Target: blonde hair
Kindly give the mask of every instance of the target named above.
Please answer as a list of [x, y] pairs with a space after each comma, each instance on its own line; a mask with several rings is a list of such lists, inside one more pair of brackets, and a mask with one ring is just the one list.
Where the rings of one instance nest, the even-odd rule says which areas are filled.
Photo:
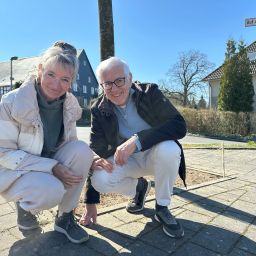
[[61, 64], [64, 66], [68, 66], [72, 68], [74, 72], [72, 82], [74, 83], [76, 80], [77, 75], [79, 66], [79, 63], [77, 57], [77, 52], [75, 48], [71, 45], [62, 41], [57, 41], [49, 48], [44, 52], [39, 62], [42, 66], [44, 68], [52, 64]]

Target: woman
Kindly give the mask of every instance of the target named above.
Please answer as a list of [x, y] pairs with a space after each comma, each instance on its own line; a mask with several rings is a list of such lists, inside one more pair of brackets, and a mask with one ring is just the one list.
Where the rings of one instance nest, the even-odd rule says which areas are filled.
[[17, 224], [20, 229], [27, 230], [37, 228], [39, 224], [35, 214], [42, 210], [49, 209], [58, 205], [58, 213], [56, 217], [54, 229], [66, 235], [69, 240], [75, 243], [85, 242], [89, 237], [86, 231], [74, 221], [73, 209], [77, 206], [82, 188], [92, 162], [93, 154], [87, 144], [77, 140], [76, 127], [76, 121], [81, 117], [81, 109], [75, 97], [69, 91], [72, 84], [76, 79], [78, 68], [78, 60], [76, 56], [76, 50], [72, 45], [59, 41], [45, 51], [39, 63], [37, 76], [32, 76], [22, 84], [20, 88], [10, 92], [3, 96], [0, 105], [0, 193], [6, 200], [15, 202], [17, 209]]

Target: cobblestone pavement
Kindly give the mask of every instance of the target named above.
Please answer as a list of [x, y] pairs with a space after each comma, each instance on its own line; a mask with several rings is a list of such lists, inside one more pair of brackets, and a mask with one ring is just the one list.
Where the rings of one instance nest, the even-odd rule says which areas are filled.
[[[255, 150], [230, 150], [224, 149], [224, 161], [222, 155], [222, 149], [215, 150], [217, 149], [208, 150], [210, 149], [185, 149], [184, 152], [186, 159], [186, 165], [189, 167], [200, 170], [203, 170], [221, 175], [223, 175], [223, 168], [226, 176], [233, 176], [246, 175], [247, 173], [256, 172], [256, 157]], [[223, 162], [224, 162], [224, 169], [223, 166]]]
[[154, 198], [148, 198], [143, 214], [132, 215], [126, 212], [124, 205], [120, 205], [102, 210], [98, 217], [98, 224], [87, 229], [90, 235], [89, 241], [81, 245], [75, 245], [69, 242], [63, 235], [53, 231], [52, 219], [54, 214], [47, 210], [40, 217], [42, 229], [35, 232], [21, 233], [16, 226], [16, 216], [13, 204], [0, 201], [0, 255], [26, 256], [39, 255], [68, 255], [113, 255], [117, 254], [128, 255], [152, 255], [207, 256], [228, 255], [232, 256], [241, 255], [256, 255], [256, 190], [255, 173], [251, 175], [245, 178], [228, 178], [195, 187], [191, 187], [187, 190], [181, 189], [176, 189], [172, 202], [172, 212], [181, 222], [185, 229], [185, 237], [178, 240], [170, 238], [164, 234], [160, 225], [154, 221]]
[[[171, 211], [183, 224], [185, 231], [185, 237], [177, 240], [170, 238], [163, 233], [162, 228], [154, 219], [154, 206], [155, 202], [153, 197], [147, 199], [146, 206], [142, 214], [130, 214], [125, 211], [125, 203], [100, 210], [98, 218], [98, 224], [86, 229], [90, 235], [89, 241], [81, 245], [76, 245], [69, 242], [63, 235], [53, 231], [53, 217], [56, 210], [46, 211], [40, 215], [41, 229], [31, 232], [20, 232], [16, 226], [16, 215], [13, 203], [7, 203], [0, 196], [0, 255], [23, 256], [52, 256], [117, 255], [155, 255], [160, 256], [164, 255], [187, 256], [215, 256], [220, 255], [239, 256], [256, 256], [256, 165], [254, 151], [226, 151], [226, 159], [227, 177], [217, 180], [184, 189], [175, 189], [172, 199]], [[197, 163], [199, 168], [207, 167], [210, 171], [218, 169], [215, 161], [220, 156], [216, 153], [216, 158], [211, 156], [209, 150], [198, 151], [192, 150], [185, 150], [188, 165]]]

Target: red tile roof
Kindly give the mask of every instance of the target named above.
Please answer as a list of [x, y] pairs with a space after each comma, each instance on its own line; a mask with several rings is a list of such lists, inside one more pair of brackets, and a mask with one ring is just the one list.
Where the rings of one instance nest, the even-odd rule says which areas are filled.
[[[220, 66], [204, 78], [203, 79], [202, 81], [207, 81], [211, 80], [220, 79], [223, 73], [223, 65]], [[256, 41], [255, 41], [247, 47], [246, 46], [247, 52], [256, 52]], [[251, 74], [256, 74], [256, 60], [252, 61], [250, 66], [251, 70]]]
[[256, 41], [254, 42], [247, 47], [246, 46], [247, 52], [256, 52]]

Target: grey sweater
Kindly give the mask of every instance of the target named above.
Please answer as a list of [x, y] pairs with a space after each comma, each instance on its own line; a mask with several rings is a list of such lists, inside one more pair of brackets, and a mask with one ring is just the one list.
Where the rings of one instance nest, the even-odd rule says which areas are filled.
[[43, 124], [44, 136], [44, 143], [42, 152], [41, 156], [46, 157], [50, 157], [56, 152], [56, 148], [61, 139], [63, 135], [63, 104], [65, 97], [65, 96], [61, 97], [61, 98], [51, 102], [48, 102], [42, 94], [40, 85], [36, 85], [37, 97], [40, 115]]

